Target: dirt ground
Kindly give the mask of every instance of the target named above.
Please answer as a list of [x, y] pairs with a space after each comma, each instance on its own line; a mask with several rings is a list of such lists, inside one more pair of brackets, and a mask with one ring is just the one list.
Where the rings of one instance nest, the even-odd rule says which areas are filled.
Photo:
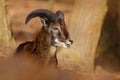
[[[17, 43], [17, 45], [16, 46], [25, 41], [29, 40], [33, 40], [33, 39], [37, 33], [40, 29], [41, 24], [39, 18], [34, 19], [28, 24], [30, 25], [25, 25], [24, 22], [26, 17], [28, 13], [35, 9], [42, 8], [47, 9], [48, 7], [48, 3], [47, 1], [33, 0], [8, 0], [8, 7], [11, 23], [12, 30], [13, 32], [13, 36], [14, 36]], [[41, 78], [38, 78], [38, 77], [40, 73], [37, 71], [40, 71], [37, 64], [33, 62], [30, 62], [27, 60], [24, 61], [23, 59], [22, 62], [20, 58], [20, 60], [12, 59], [4, 59], [3, 61], [2, 57], [8, 57], [8, 56], [13, 54], [10, 54], [15, 52], [14, 48], [12, 48], [4, 44], [5, 45], [1, 44], [0, 53], [1, 56], [0, 61], [1, 65], [0, 70], [0, 80], [29, 80], [37, 80]], [[78, 80], [76, 79], [81, 80], [120, 80], [120, 73], [118, 72], [110, 72], [106, 70], [99, 66], [97, 66], [94, 72], [90, 72], [86, 70], [79, 68], [74, 69], [68, 68], [67, 67], [68, 71], [64, 70], [60, 70], [63, 71], [58, 74], [58, 76], [60, 76], [54, 79], [55, 80], [67, 80], [65, 79]], [[56, 2], [55, 3], [53, 10], [55, 12], [58, 10], [62, 10], [65, 14], [65, 20], [68, 26], [70, 18], [70, 17], [72, 13], [73, 8], [73, 4], [69, 4]], [[59, 77], [63, 77], [63, 79], [59, 78]], [[56, 76], [55, 74], [54, 72], [54, 76]], [[22, 67], [17, 67], [20, 66]], [[20, 78], [23, 77], [25, 78]], [[32, 78], [31, 76], [32, 74]], [[35, 78], [36, 76], [37, 78]], [[13, 73], [10, 73], [11, 72]]]

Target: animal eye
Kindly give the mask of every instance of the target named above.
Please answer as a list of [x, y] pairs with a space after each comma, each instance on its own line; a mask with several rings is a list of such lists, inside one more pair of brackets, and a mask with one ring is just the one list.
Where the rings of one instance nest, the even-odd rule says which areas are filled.
[[58, 30], [58, 28], [53, 28], [53, 30]]

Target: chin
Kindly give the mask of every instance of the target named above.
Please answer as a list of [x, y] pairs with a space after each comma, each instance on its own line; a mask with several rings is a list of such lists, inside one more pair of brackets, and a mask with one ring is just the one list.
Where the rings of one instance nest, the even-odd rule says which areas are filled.
[[70, 45], [64, 45], [61, 47], [66, 48], [70, 48]]
[[70, 48], [70, 45], [63, 43], [59, 44], [54, 44], [55, 47], [67, 48]]

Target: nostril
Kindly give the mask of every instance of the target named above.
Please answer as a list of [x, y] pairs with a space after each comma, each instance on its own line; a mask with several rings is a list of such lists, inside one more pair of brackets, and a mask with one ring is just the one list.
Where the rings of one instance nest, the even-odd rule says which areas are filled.
[[68, 40], [72, 43], [70, 44], [73, 44], [73, 40]]

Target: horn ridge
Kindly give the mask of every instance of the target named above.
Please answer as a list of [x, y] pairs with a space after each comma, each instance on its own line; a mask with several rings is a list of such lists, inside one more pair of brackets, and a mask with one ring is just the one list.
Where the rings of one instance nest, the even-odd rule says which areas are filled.
[[52, 22], [56, 20], [56, 16], [52, 11], [45, 9], [38, 9], [34, 10], [30, 13], [28, 15], [25, 21], [25, 24], [27, 24], [31, 19], [35, 17], [39, 17], [44, 19], [47, 18], [47, 22]]

